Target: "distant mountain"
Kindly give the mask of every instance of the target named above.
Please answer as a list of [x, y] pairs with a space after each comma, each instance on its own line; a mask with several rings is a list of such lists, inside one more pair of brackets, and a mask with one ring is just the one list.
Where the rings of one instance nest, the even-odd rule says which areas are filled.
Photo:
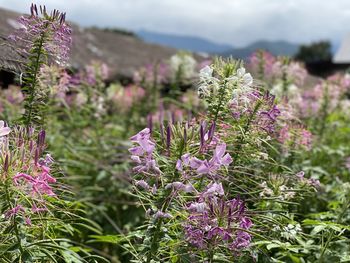
[[233, 48], [232, 46], [225, 44], [220, 44], [198, 37], [182, 36], [169, 34], [152, 32], [144, 30], [141, 30], [136, 33], [140, 38], [146, 42], [175, 48], [180, 49], [186, 50], [194, 52], [203, 52], [212, 54], [216, 54], [224, 52]]
[[229, 45], [225, 44], [220, 44], [198, 37], [182, 36], [163, 33], [160, 33], [143, 30], [136, 32], [137, 36], [146, 42], [175, 48], [180, 49], [187, 50], [195, 52], [203, 52], [211, 54], [218, 54], [224, 56], [232, 56], [236, 58], [245, 59], [249, 57], [253, 52], [259, 49], [263, 49], [268, 51], [274, 55], [281, 55], [292, 56], [296, 54], [300, 46], [297, 44], [290, 43], [286, 41], [258, 41], [251, 44], [246, 47], [239, 48], [235, 48]]
[[292, 56], [296, 54], [299, 48], [299, 46], [300, 45], [291, 43], [284, 41], [257, 41], [243, 48], [235, 48], [222, 52], [221, 55], [226, 56], [232, 56], [235, 58], [245, 59], [249, 57], [253, 52], [259, 49], [267, 50], [268, 51], [274, 55], [281, 55]]

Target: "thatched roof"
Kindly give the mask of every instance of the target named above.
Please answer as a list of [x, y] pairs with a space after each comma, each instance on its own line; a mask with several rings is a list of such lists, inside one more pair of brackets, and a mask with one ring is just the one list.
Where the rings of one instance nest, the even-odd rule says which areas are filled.
[[6, 41], [6, 38], [0, 35], [0, 69], [2, 69], [9, 72], [18, 73], [23, 71], [23, 61], [25, 61], [25, 58], [19, 54], [16, 50], [11, 44]]
[[[71, 22], [73, 30], [73, 46], [71, 52], [71, 58], [70, 62], [73, 67], [80, 68], [94, 60], [100, 60], [108, 64], [111, 69], [111, 78], [118, 76], [131, 77], [135, 70], [149, 63], [154, 63], [161, 60], [167, 59], [172, 55], [176, 53], [176, 49], [145, 43], [135, 36], [126, 34], [119, 32], [115, 32], [91, 28], [83, 28]], [[0, 35], [4, 36], [0, 38], [0, 68], [9, 71], [21, 72], [23, 59], [18, 53], [14, 47], [6, 40], [6, 36], [10, 35], [16, 28], [16, 19], [21, 15], [4, 9], [0, 9]]]

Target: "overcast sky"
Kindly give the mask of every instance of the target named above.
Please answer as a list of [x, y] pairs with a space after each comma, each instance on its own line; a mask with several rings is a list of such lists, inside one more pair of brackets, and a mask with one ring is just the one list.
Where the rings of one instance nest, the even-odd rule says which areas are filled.
[[[219, 43], [226, 43], [235, 46], [242, 46], [257, 40], [285, 40], [296, 43], [305, 43], [322, 39], [329, 39], [338, 43], [346, 34], [350, 33], [350, 0], [41, 0], [34, 3], [44, 4], [50, 9], [54, 8], [67, 12], [68, 19], [86, 26], [96, 25], [103, 27], [118, 27], [133, 30], [145, 29], [151, 31], [204, 37]], [[27, 12], [32, 1], [24, 0], [0, 0], [0, 7], [8, 8], [20, 12]]]

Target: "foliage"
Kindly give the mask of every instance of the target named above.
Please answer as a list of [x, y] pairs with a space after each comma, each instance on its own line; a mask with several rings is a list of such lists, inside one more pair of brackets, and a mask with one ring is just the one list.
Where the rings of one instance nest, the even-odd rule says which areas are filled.
[[301, 45], [299, 49], [299, 50], [295, 56], [295, 59], [308, 63], [324, 61], [331, 61], [332, 56], [331, 49], [331, 43], [328, 41], [321, 41], [319, 42], [312, 43], [309, 45]]
[[[29, 32], [31, 44], [26, 51], [29, 59], [22, 90], [16, 85], [0, 92], [0, 113], [5, 122], [0, 122], [0, 244], [0, 259], [5, 262], [253, 262], [349, 262], [350, 149], [349, 112], [350, 76], [340, 73], [317, 81], [309, 75], [302, 64], [285, 57], [275, 57], [264, 51], [254, 53], [247, 64], [231, 59], [216, 59], [199, 63], [189, 53], [179, 53], [167, 61], [146, 65], [134, 74], [133, 82], [127, 85], [108, 81], [108, 65], [95, 61], [78, 71], [67, 71], [56, 59], [62, 43], [70, 44], [69, 27], [65, 23], [65, 15], [55, 11], [49, 15], [42, 6], [40, 13], [33, 4], [30, 17], [21, 20], [29, 31], [13, 37], [19, 47]], [[22, 115], [22, 122], [15, 124]]]

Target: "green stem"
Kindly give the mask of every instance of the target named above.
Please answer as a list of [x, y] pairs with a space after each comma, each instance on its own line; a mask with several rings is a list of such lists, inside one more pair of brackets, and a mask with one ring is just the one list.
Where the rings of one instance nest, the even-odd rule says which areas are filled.
[[[14, 215], [13, 219], [14, 229], [15, 233], [19, 248], [21, 255], [23, 254], [24, 250], [21, 243], [21, 239], [19, 234], [18, 225], [16, 219], [16, 215]], [[10, 200], [11, 200], [10, 195], [8, 190], [8, 186], [6, 183], [5, 186], [6, 199], [11, 210], [12, 209], [14, 208]]]
[[208, 263], [214, 263], [214, 253], [212, 249], [211, 248], [208, 252]]
[[[158, 242], [161, 231], [161, 227], [163, 222], [163, 218], [159, 218], [157, 222], [156, 228], [153, 236], [151, 241], [150, 250], [147, 256], [147, 261], [145, 262], [149, 263], [154, 257], [158, 248]], [[171, 190], [169, 190], [169, 193], [162, 202], [161, 206], [161, 210], [164, 214], [165, 213], [170, 204], [171, 200]], [[178, 159], [180, 159], [183, 153], [183, 151], [186, 145], [185, 139], [183, 139], [181, 143], [181, 147], [179, 151], [179, 154]], [[178, 175], [178, 171], [176, 169], [176, 163], [173, 168], [174, 170], [174, 175], [171, 181], [175, 181]]]
[[25, 110], [29, 112], [27, 112], [25, 121], [24, 122], [25, 125], [28, 126], [31, 124], [32, 118], [33, 107], [33, 103], [35, 96], [35, 88], [37, 84], [37, 78], [40, 67], [41, 66], [40, 59], [43, 54], [43, 46], [45, 38], [45, 33], [42, 33], [39, 40], [38, 41], [38, 47], [34, 48], [37, 52], [34, 62], [31, 66], [30, 72], [31, 76], [31, 82], [29, 85], [29, 90], [28, 88], [29, 93], [29, 97], [27, 105], [28, 105], [28, 109]]
[[221, 110], [222, 106], [225, 93], [227, 83], [226, 79], [222, 87], [220, 87], [219, 91], [220, 95], [218, 105], [216, 109], [213, 122], [216, 123], [217, 119], [218, 119], [218, 115]]
[[244, 142], [244, 140], [245, 136], [249, 129], [251, 124], [254, 119], [256, 114], [260, 107], [262, 103], [263, 102], [259, 101], [258, 102], [255, 107], [253, 111], [249, 117], [247, 122], [243, 128], [243, 130], [241, 135], [239, 138], [238, 144], [236, 148], [236, 151], [233, 157], [233, 158], [235, 161], [238, 156], [239, 152], [243, 146]]

